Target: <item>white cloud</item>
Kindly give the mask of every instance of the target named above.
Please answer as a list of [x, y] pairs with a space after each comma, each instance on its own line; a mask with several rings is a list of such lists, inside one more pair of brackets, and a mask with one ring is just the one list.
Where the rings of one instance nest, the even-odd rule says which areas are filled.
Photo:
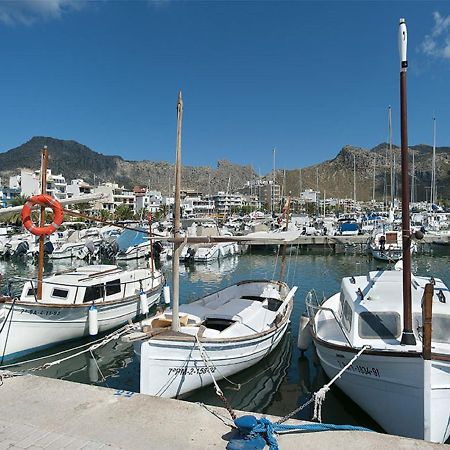
[[430, 34], [427, 34], [419, 47], [420, 51], [429, 56], [440, 58], [450, 59], [450, 16], [443, 16], [437, 11], [433, 13], [434, 24]]
[[84, 6], [87, 0], [0, 0], [0, 22], [9, 25], [19, 24], [30, 25], [37, 21], [42, 20], [60, 19], [62, 15], [70, 11], [78, 10]]

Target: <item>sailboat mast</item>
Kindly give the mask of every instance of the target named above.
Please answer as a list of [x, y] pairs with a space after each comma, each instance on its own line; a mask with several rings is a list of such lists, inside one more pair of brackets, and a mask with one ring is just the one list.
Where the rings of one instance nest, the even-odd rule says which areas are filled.
[[175, 237], [172, 265], [173, 287], [172, 316], [172, 321], [171, 328], [173, 332], [178, 332], [180, 328], [179, 313], [179, 262], [182, 245], [177, 238], [181, 237], [180, 231], [181, 221], [181, 213], [180, 209], [181, 203], [181, 136], [182, 123], [183, 105], [182, 94], [180, 90], [178, 97], [177, 106], [177, 128], [176, 151], [175, 178], [174, 220], [174, 239]]
[[432, 170], [431, 185], [430, 204], [432, 205], [436, 203], [436, 160], [435, 162], [436, 153], [435, 155], [436, 149], [436, 119], [437, 118], [433, 117], [433, 143], [432, 164]]
[[373, 174], [373, 186], [372, 201], [375, 202], [375, 193], [376, 185], [375, 187], [376, 179], [376, 153], [374, 156]]
[[408, 150], [407, 113], [407, 31], [405, 19], [400, 19], [399, 32], [399, 46], [401, 66], [400, 71], [400, 101], [401, 123], [401, 157], [402, 179], [402, 233], [403, 255], [403, 327], [401, 342], [402, 345], [416, 345], [416, 340], [412, 328], [411, 282], [411, 255], [410, 251], [411, 243], [410, 220], [409, 215], [409, 189]]
[[411, 203], [414, 203], [415, 201], [415, 153], [413, 149], [412, 150], [412, 166], [411, 185]]
[[354, 153], [353, 175], [353, 198], [354, 206], [356, 209], [356, 156]]
[[273, 151], [273, 170], [272, 179], [271, 198], [271, 213], [273, 216], [274, 210], [274, 203], [275, 183], [276, 176], [275, 167], [275, 154], [276, 148], [273, 148], [272, 153]]
[[[44, 255], [45, 235], [41, 234], [39, 238], [39, 245], [38, 268], [38, 276], [37, 297], [38, 301], [42, 299], [43, 282], [44, 262]], [[41, 194], [43, 195], [47, 193], [47, 178], [48, 156], [48, 151], [47, 146], [44, 146], [42, 150], [41, 161], [40, 176], [41, 174]], [[45, 224], [45, 206], [40, 206], [40, 227], [43, 227]]]
[[391, 203], [392, 209], [394, 206], [394, 198], [395, 194], [394, 183], [395, 157], [393, 156], [392, 141], [392, 110], [390, 105], [389, 104], [388, 111], [388, 115], [389, 137], [389, 142], [390, 164], [390, 174], [391, 196]]

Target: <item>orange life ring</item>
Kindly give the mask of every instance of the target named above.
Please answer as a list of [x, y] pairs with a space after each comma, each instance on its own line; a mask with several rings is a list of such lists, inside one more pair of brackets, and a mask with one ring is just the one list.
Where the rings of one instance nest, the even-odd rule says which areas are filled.
[[[31, 197], [25, 204], [22, 209], [21, 216], [23, 226], [31, 233], [37, 236], [45, 235], [49, 235], [56, 231], [56, 229], [63, 223], [63, 210], [61, 204], [55, 199], [49, 195], [43, 194]], [[34, 205], [48, 206], [53, 210], [54, 216], [53, 222], [51, 224], [44, 227], [38, 227], [33, 224], [31, 217], [31, 210]]]

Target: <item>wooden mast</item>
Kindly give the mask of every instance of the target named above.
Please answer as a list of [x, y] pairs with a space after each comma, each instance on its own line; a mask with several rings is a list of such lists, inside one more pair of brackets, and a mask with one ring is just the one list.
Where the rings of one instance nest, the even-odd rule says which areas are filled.
[[172, 314], [172, 323], [171, 328], [173, 332], [178, 332], [180, 328], [179, 311], [179, 262], [182, 244], [179, 240], [181, 236], [180, 230], [181, 222], [181, 193], [181, 135], [182, 125], [183, 105], [182, 94], [180, 90], [178, 97], [177, 106], [177, 127], [176, 150], [175, 179], [174, 219], [174, 237], [175, 239], [172, 263], [173, 289]]
[[[38, 269], [38, 276], [37, 297], [38, 301], [42, 299], [42, 290], [44, 266], [44, 253], [45, 235], [41, 234], [39, 238], [39, 246]], [[40, 170], [41, 180], [41, 194], [47, 194], [47, 178], [48, 156], [48, 151], [47, 146], [44, 146], [42, 150], [41, 157], [41, 166]], [[40, 227], [43, 227], [45, 224], [45, 206], [40, 206]]]
[[407, 57], [407, 31], [405, 19], [400, 19], [399, 32], [399, 46], [401, 66], [400, 71], [400, 100], [401, 122], [401, 155], [402, 177], [402, 229], [403, 263], [403, 329], [401, 341], [401, 345], [416, 345], [416, 340], [412, 328], [411, 280], [411, 237], [409, 211], [409, 195], [408, 146], [407, 119]]

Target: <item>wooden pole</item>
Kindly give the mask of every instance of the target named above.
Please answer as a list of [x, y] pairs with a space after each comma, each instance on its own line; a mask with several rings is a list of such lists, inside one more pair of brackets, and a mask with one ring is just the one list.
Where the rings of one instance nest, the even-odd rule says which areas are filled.
[[152, 276], [153, 279], [154, 273], [154, 258], [153, 249], [152, 230], [152, 215], [150, 212], [148, 215], [149, 230], [149, 234], [150, 254], [150, 264]]
[[[182, 125], [183, 105], [182, 94], [180, 90], [178, 97], [177, 106], [177, 128], [176, 151], [175, 178], [175, 190], [174, 213], [174, 238], [176, 239], [181, 237], [180, 229], [181, 223], [181, 210], [180, 212], [181, 202], [180, 196], [181, 188], [181, 137]], [[182, 247], [182, 242], [174, 242], [174, 247], [172, 263], [173, 289], [172, 314], [172, 323], [171, 328], [173, 332], [178, 332], [180, 328], [179, 313], [179, 260]]]
[[[41, 300], [42, 298], [44, 263], [44, 253], [45, 235], [41, 235], [39, 238], [39, 247], [38, 270], [37, 300]], [[41, 159], [41, 167], [40, 171], [41, 179], [41, 194], [47, 194], [47, 178], [48, 156], [48, 150], [46, 145], [42, 150]], [[45, 224], [45, 206], [40, 206], [40, 227], [43, 227]]]
[[[279, 279], [281, 281], [283, 281], [285, 272], [286, 260], [286, 244], [282, 244], [280, 248], [281, 261]], [[289, 193], [288, 199], [286, 205], [284, 215], [285, 213], [286, 228], [285, 232], [286, 231], [288, 231], [289, 217], [290, 211], [291, 193]]]
[[434, 288], [433, 284], [428, 283], [425, 287], [422, 310], [423, 341], [422, 343], [423, 347], [423, 360], [431, 360], [431, 353], [432, 331], [432, 305], [434, 292]]
[[408, 66], [406, 54], [407, 36], [406, 24], [404, 19], [400, 19], [399, 40], [399, 46], [401, 54], [400, 87], [401, 134], [401, 156], [402, 178], [402, 220], [403, 272], [403, 331], [401, 341], [401, 345], [416, 345], [416, 340], [412, 328], [411, 276], [411, 239], [409, 209], [409, 197], [408, 142], [407, 119], [407, 66]]

